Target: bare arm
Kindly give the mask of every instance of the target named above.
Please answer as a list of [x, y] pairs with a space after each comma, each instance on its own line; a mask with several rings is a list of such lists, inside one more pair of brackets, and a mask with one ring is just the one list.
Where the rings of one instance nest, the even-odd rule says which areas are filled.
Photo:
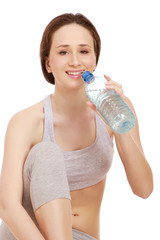
[[22, 198], [23, 184], [22, 173], [24, 161], [26, 157], [31, 146], [31, 131], [34, 129], [31, 129], [31, 124], [29, 124], [29, 120], [24, 112], [22, 112], [15, 115], [11, 120], [8, 126], [6, 134], [4, 152], [4, 156], [1, 175], [0, 182], [0, 216], [7, 225], [16, 238], [20, 240], [28, 240], [32, 239], [37, 240], [44, 240], [44, 238], [28, 214], [25, 210], [22, 205]]
[[[110, 133], [111, 137], [113, 134], [115, 137], [117, 148], [121, 159], [124, 166], [128, 181], [134, 194], [135, 194], [143, 198], [146, 198], [152, 193], [153, 189], [153, 178], [151, 169], [145, 157], [142, 147], [140, 139], [139, 132], [138, 120], [133, 106], [130, 100], [124, 96], [121, 84], [118, 83], [111, 80], [110, 76], [105, 75], [106, 80], [106, 88], [109, 89], [113, 89], [116, 93], [122, 97], [127, 104], [133, 111], [135, 115], [136, 119], [136, 124], [133, 129], [127, 133], [123, 134], [118, 134], [114, 132]], [[97, 107], [90, 102], [86, 103], [95, 111], [99, 114], [101, 118], [105, 121], [101, 115], [97, 112], [96, 108]], [[111, 132], [111, 129], [107, 124], [107, 130], [108, 128]]]
[[122, 85], [116, 82], [112, 81], [112, 80], [109, 76], [105, 75], [106, 81], [107, 79], [106, 85], [107, 89], [113, 89], [117, 94], [121, 96], [121, 97], [133, 111], [135, 115], [136, 119], [136, 123], [134, 127], [128, 133], [124, 134], [120, 134], [114, 133], [117, 147], [119, 154], [125, 169], [128, 181], [134, 194], [135, 194], [143, 198], [147, 198], [151, 193], [153, 190], [153, 178], [151, 169], [145, 157], [142, 147], [140, 139], [139, 132], [138, 120], [133, 106], [131, 102], [123, 93]]
[[[125, 134], [114, 134], [118, 151], [126, 172], [127, 178], [134, 194], [135, 194], [143, 198], [147, 198], [151, 193], [153, 189], [153, 178], [151, 169], [145, 157], [142, 147], [139, 134], [138, 120], [137, 117], [136, 118], [136, 124], [134, 128], [129, 132]], [[126, 102], [129, 106], [134, 112], [136, 116], [136, 114], [132, 104], [129, 99], [125, 99]]]

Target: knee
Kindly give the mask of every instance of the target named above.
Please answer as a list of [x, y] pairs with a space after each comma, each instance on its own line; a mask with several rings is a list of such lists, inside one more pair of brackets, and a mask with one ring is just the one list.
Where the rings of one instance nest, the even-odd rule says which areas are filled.
[[56, 165], [58, 167], [65, 166], [64, 160], [63, 153], [59, 146], [53, 142], [41, 142], [33, 146], [28, 155], [26, 160], [25, 167], [28, 168], [29, 174], [31, 175], [33, 171], [37, 169], [37, 170], [44, 167], [44, 168], [48, 168]]
[[52, 200], [59, 198], [66, 198], [71, 199], [70, 195], [69, 188], [64, 161], [63, 154], [59, 146], [52, 142], [42, 142], [33, 147], [30, 152], [28, 156], [29, 166], [28, 164], [30, 179], [30, 193], [32, 204], [35, 211], [38, 208], [42, 205]]

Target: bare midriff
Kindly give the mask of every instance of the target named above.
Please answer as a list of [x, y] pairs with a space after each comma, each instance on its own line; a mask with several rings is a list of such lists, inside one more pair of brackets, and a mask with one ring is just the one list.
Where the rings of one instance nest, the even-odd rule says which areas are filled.
[[71, 194], [72, 218], [72, 228], [86, 233], [92, 236], [98, 240], [100, 239], [100, 232], [99, 223], [100, 209], [104, 191], [106, 178], [103, 179], [103, 180], [96, 184], [90, 187], [88, 187], [84, 189], [71, 191], [70, 194]]
[[[100, 239], [100, 225], [99, 227], [100, 219], [100, 212], [101, 204], [105, 187], [106, 177], [98, 183], [92, 186], [84, 188], [85, 189], [75, 190], [70, 192], [71, 197], [72, 217], [72, 228], [88, 234], [98, 240]], [[88, 116], [85, 121], [83, 118], [75, 125], [67, 123], [66, 118], [64, 124], [61, 123], [63, 122], [56, 114], [56, 110], [55, 112], [53, 108], [54, 116], [53, 114], [54, 122], [54, 139], [57, 144], [65, 151], [70, 151], [79, 150], [87, 147], [91, 145], [95, 142], [96, 136], [96, 126], [95, 122], [94, 113]], [[42, 140], [44, 128], [44, 118], [43, 105], [42, 101], [36, 108], [38, 108], [38, 113], [39, 113], [39, 105], [41, 114], [37, 114], [43, 117], [40, 117], [41, 122], [40, 127], [37, 131], [40, 133], [37, 142], [39, 142]], [[111, 128], [107, 127], [110, 137], [112, 136]], [[66, 142], [66, 138], [71, 140]], [[79, 132], [75, 132], [77, 128]], [[35, 113], [35, 107], [33, 109]], [[84, 121], [86, 124], [84, 127]], [[85, 137], [88, 136], [88, 138]]]

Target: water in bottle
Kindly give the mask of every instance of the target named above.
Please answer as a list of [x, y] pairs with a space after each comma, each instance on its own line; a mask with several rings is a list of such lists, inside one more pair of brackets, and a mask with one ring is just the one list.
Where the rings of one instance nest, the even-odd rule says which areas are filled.
[[86, 84], [85, 85], [85, 89], [87, 98], [95, 105], [97, 110], [112, 129], [113, 131], [118, 133], [121, 134], [125, 133], [131, 130], [134, 126], [136, 122], [136, 120], [133, 112], [132, 111], [120, 96], [113, 90], [107, 90], [105, 84], [107, 80], [103, 77], [99, 77], [95, 76], [91, 73], [89, 71], [85, 71], [82, 76]]

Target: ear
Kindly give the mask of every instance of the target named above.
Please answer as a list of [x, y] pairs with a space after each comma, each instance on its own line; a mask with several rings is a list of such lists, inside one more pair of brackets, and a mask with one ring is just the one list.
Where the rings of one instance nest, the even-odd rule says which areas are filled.
[[51, 73], [52, 71], [50, 66], [49, 59], [48, 57], [45, 57], [45, 66], [48, 73]]

